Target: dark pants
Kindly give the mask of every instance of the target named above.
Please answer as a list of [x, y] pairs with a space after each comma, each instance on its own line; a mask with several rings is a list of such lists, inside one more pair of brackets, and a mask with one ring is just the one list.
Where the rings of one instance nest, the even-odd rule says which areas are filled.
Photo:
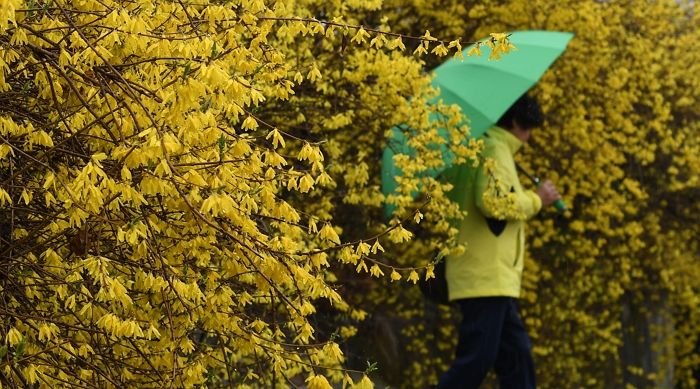
[[459, 331], [459, 337], [455, 360], [447, 372], [441, 377], [438, 389], [477, 389], [493, 367], [499, 379], [501, 389], [531, 389], [536, 387], [534, 367], [531, 352], [531, 344], [518, 313], [515, 299], [508, 297], [486, 297], [457, 300], [463, 316]]

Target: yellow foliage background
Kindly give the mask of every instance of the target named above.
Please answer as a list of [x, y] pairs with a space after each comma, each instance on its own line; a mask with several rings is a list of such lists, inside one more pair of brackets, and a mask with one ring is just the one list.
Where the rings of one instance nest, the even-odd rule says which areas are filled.
[[[548, 209], [531, 224], [529, 258], [526, 267], [522, 311], [534, 342], [539, 385], [543, 387], [696, 387], [698, 363], [698, 227], [699, 164], [697, 61], [693, 59], [698, 31], [697, 5], [691, 2], [657, 1], [484, 1], [467, 3], [454, 1], [412, 1], [410, 7], [400, 2], [384, 2], [387, 7], [402, 5], [389, 23], [415, 32], [423, 25], [430, 25], [433, 31], [480, 39], [490, 32], [535, 29], [575, 32], [568, 49], [534, 90], [546, 110], [547, 122], [517, 159], [538, 176], [554, 179], [572, 210], [563, 218]], [[419, 378], [433, 374], [422, 358], [414, 366]], [[428, 59], [427, 67], [437, 66], [441, 59]], [[417, 325], [433, 326], [435, 321], [428, 319]], [[429, 338], [445, 331], [426, 331]], [[421, 330], [405, 333], [417, 337]]]

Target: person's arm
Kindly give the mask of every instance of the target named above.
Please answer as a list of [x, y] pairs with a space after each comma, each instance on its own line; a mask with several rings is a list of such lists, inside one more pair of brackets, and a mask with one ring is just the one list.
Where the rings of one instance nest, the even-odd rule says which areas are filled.
[[535, 193], [541, 200], [543, 206], [546, 207], [554, 204], [557, 200], [561, 200], [562, 198], [560, 194], [552, 182], [552, 181], [548, 179], [541, 183], [538, 187]]
[[[526, 220], [538, 213], [542, 207], [542, 202], [540, 197], [536, 192], [528, 190], [516, 191], [515, 187], [520, 187], [517, 172], [510, 151], [504, 147], [499, 147], [487, 143], [482, 155], [493, 160], [494, 166], [491, 177], [486, 171], [483, 166], [478, 169], [475, 182], [475, 204], [485, 217], [502, 220]], [[497, 194], [498, 201], [493, 201], [493, 194]]]

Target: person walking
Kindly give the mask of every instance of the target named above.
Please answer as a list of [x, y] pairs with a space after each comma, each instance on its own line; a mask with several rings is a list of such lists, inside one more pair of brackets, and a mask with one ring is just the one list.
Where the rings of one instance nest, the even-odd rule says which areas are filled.
[[[462, 320], [458, 329], [459, 337], [454, 361], [447, 372], [442, 375], [437, 387], [441, 389], [477, 389], [492, 368], [497, 373], [501, 389], [528, 389], [536, 387], [535, 372], [529, 337], [518, 312], [517, 300], [520, 295], [525, 246], [525, 222], [543, 208], [562, 198], [553, 183], [547, 179], [534, 191], [524, 189], [518, 178], [514, 155], [530, 138], [532, 130], [542, 126], [544, 115], [536, 99], [525, 94], [515, 102], [485, 134], [483, 156], [494, 160], [495, 166], [491, 176], [481, 167], [470, 171], [470, 177], [463, 193], [457, 193], [462, 207], [468, 214], [462, 222], [459, 235], [460, 242], [466, 244], [466, 252], [446, 258], [446, 276], [450, 301], [455, 302], [461, 310]], [[501, 193], [507, 193], [514, 201], [515, 209], [505, 212], [483, 196], [490, 186], [497, 184]]]

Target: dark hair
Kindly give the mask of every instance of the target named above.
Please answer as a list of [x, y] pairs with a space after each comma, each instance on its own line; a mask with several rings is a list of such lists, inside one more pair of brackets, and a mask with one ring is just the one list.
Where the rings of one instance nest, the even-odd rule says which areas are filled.
[[501, 117], [496, 124], [499, 126], [508, 129], [512, 128], [513, 121], [515, 120], [519, 125], [525, 129], [531, 129], [542, 126], [544, 119], [544, 115], [540, 106], [536, 99], [524, 93]]

